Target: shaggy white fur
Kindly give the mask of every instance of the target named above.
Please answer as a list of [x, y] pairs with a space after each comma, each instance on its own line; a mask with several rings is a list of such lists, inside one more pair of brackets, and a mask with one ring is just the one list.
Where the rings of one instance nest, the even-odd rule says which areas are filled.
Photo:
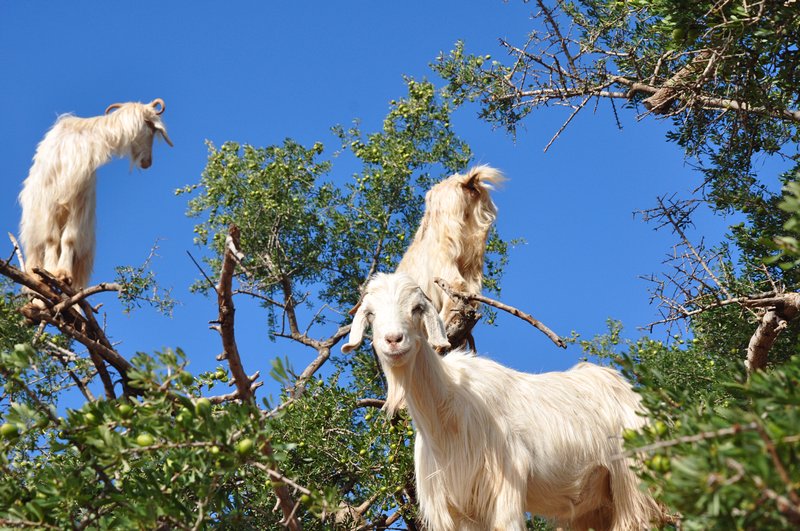
[[26, 255], [26, 269], [31, 273], [35, 267], [42, 268], [78, 288], [85, 287], [88, 283], [94, 261], [95, 241], [96, 168], [108, 162], [113, 156], [129, 156], [132, 165], [147, 169], [152, 164], [152, 147], [155, 134], [159, 133], [171, 147], [172, 143], [159, 116], [165, 109], [163, 100], [157, 99], [148, 104], [134, 102], [109, 105], [104, 116], [81, 118], [70, 115], [62, 115], [38, 145], [31, 169], [19, 196], [22, 212], [20, 227], [20, 241]]
[[432, 531], [512, 531], [525, 529], [525, 511], [551, 518], [573, 530], [641, 530], [661, 518], [661, 509], [643, 489], [631, 467], [634, 463], [622, 455], [622, 431], [644, 425], [640, 398], [615, 370], [583, 362], [568, 371], [534, 375], [518, 372], [460, 349], [440, 358], [431, 347], [448, 347], [442, 322], [424, 292], [405, 274], [378, 274], [370, 280], [343, 350], [348, 353], [362, 342], [366, 328], [372, 324], [372, 341], [389, 384], [385, 408], [390, 415], [405, 402], [417, 429], [414, 460], [422, 523]]
[[497, 209], [489, 194], [493, 186], [506, 180], [500, 171], [485, 165], [472, 167], [466, 175], [455, 174], [433, 186], [426, 194], [424, 215], [414, 238], [398, 266], [397, 271], [405, 273], [412, 277], [432, 301], [445, 323], [449, 323], [454, 303], [434, 282], [435, 277], [441, 277], [449, 283], [453, 289], [479, 295], [482, 287], [484, 256], [489, 230], [497, 215]]

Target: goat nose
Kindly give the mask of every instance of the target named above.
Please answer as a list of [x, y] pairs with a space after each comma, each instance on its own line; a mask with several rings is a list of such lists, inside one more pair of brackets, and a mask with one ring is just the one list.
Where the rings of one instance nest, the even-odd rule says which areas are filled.
[[386, 334], [385, 337], [385, 341], [389, 344], [398, 344], [403, 341], [403, 337], [404, 337], [402, 333], [396, 333], [392, 334]]

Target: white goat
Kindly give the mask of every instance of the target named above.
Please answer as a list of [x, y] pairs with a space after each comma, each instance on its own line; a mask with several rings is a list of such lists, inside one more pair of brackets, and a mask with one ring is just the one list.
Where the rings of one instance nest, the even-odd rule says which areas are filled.
[[433, 282], [436, 277], [441, 277], [450, 284], [453, 289], [479, 295], [482, 287], [484, 256], [489, 230], [496, 218], [497, 210], [489, 194], [493, 184], [498, 184], [505, 180], [500, 171], [485, 165], [472, 167], [466, 175], [455, 174], [438, 183], [427, 192], [425, 200], [425, 212], [414, 238], [398, 266], [397, 272], [405, 273], [412, 277], [431, 300], [445, 323], [449, 323], [455, 303]]
[[19, 196], [22, 212], [20, 227], [20, 240], [26, 255], [26, 270], [32, 272], [35, 267], [44, 269], [77, 288], [86, 287], [93, 266], [95, 250], [95, 223], [96, 169], [107, 162], [114, 156], [129, 156], [132, 165], [146, 169], [152, 165], [152, 147], [155, 134], [159, 133], [169, 145], [173, 146], [159, 115], [166, 109], [163, 100], [157, 99], [148, 104], [132, 102], [112, 105], [107, 108], [104, 116], [81, 118], [70, 115], [62, 115], [38, 145], [31, 169]]
[[449, 347], [442, 322], [427, 297], [407, 274], [378, 274], [370, 281], [353, 321], [350, 336], [342, 351], [349, 352], [362, 342], [366, 326], [372, 323], [372, 341], [386, 376], [388, 387], [385, 409], [391, 415], [405, 402], [416, 428], [415, 468], [421, 518], [429, 530], [519, 531], [525, 529], [524, 512], [542, 515], [576, 530], [641, 530], [660, 518], [661, 512], [655, 501], [640, 488], [630, 460], [622, 457], [622, 430], [643, 426], [639, 397], [616, 371], [584, 362], [568, 371], [534, 375], [518, 372], [459, 349], [441, 358], [431, 347]]

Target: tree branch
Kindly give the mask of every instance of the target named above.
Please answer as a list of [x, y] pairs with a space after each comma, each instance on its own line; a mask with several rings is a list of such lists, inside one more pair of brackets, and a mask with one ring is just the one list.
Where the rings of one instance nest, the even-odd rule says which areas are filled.
[[[235, 310], [232, 294], [232, 280], [237, 262], [242, 257], [239, 247], [240, 230], [236, 225], [231, 224], [226, 239], [225, 250], [218, 283], [215, 289], [218, 295], [219, 316], [217, 329], [221, 335], [224, 355], [229, 365], [236, 386], [238, 398], [245, 402], [255, 403], [253, 383], [244, 371], [235, 338], [234, 322]], [[302, 531], [302, 526], [296, 515], [296, 506], [286, 485], [282, 484], [273, 486], [273, 490], [278, 499], [279, 505], [284, 516], [283, 525], [292, 531]], [[270, 442], [264, 439], [261, 449], [266, 456], [272, 458], [273, 452]]]
[[433, 281], [452, 298], [455, 300], [464, 300], [481, 302], [507, 312], [526, 321], [542, 332], [558, 346], [562, 348], [566, 348], [566, 343], [558, 335], [553, 332], [545, 325], [530, 315], [518, 309], [481, 295], [454, 291], [446, 281], [440, 278], [437, 278]]
[[749, 301], [752, 306], [768, 307], [760, 319], [758, 327], [749, 341], [745, 365], [749, 374], [766, 367], [768, 360], [768, 354], [780, 333], [787, 327], [789, 322], [800, 314], [800, 293], [794, 292], [790, 293], [784, 293], [778, 296], [760, 300]]
[[122, 292], [123, 290], [123, 286], [117, 283], [102, 283], [85, 288], [54, 306], [52, 310], [54, 314], [60, 313], [65, 309], [70, 307], [76, 304], [90, 296], [98, 293], [111, 291]]
[[14, 251], [17, 257], [21, 272], [26, 270], [21, 248], [19, 243], [13, 234], [9, 231], [8, 236], [11, 242], [14, 247]]

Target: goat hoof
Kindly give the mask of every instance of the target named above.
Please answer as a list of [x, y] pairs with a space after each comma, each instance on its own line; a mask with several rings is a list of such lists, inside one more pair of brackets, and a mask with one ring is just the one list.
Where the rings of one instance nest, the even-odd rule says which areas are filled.
[[24, 316], [27, 324], [32, 325], [38, 324], [41, 320], [40, 313], [44, 308], [44, 304], [37, 299], [24, 305], [19, 309], [20, 313]]
[[58, 270], [52, 275], [66, 285], [71, 286], [73, 282], [73, 279], [70, 273], [62, 270]]

